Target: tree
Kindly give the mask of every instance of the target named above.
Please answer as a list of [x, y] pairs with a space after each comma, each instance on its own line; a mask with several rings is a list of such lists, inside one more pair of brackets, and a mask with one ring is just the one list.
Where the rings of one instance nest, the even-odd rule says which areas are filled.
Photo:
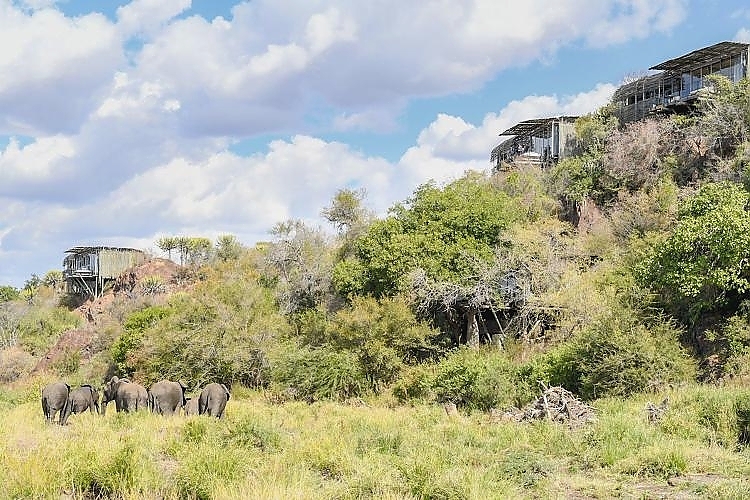
[[35, 295], [38, 289], [42, 284], [41, 278], [37, 274], [32, 274], [30, 278], [24, 282], [23, 291], [26, 297], [29, 302], [33, 301]]
[[698, 116], [696, 126], [703, 135], [707, 135], [719, 148], [721, 153], [732, 153], [737, 146], [747, 143], [750, 139], [750, 80], [745, 78], [736, 83], [732, 83], [728, 78], [720, 75], [712, 75], [705, 78], [710, 85], [700, 95], [697, 106]]
[[475, 259], [491, 261], [494, 254], [494, 247], [502, 243], [502, 233], [514, 223], [528, 218], [528, 212], [517, 199], [512, 198], [495, 186], [483, 174], [471, 173], [441, 189], [430, 183], [419, 187], [406, 203], [394, 205], [387, 218], [374, 222], [363, 235], [353, 242], [353, 257], [340, 262], [334, 271], [334, 280], [337, 290], [345, 296], [351, 294], [372, 294], [377, 297], [394, 295], [409, 288], [408, 274], [413, 270], [422, 269], [429, 278], [460, 283], [472, 279]]
[[[375, 221], [362, 236], [353, 242], [353, 256], [338, 263], [334, 270], [333, 279], [337, 291], [344, 296], [372, 295], [378, 298], [394, 296], [408, 290], [425, 316], [449, 331], [458, 342], [465, 323], [469, 332], [464, 341], [478, 345], [478, 316], [482, 308], [488, 307], [492, 299], [474, 294], [475, 290], [483, 289], [478, 271], [494, 261], [496, 248], [509, 244], [503, 234], [514, 224], [528, 220], [532, 215], [519, 199], [511, 197], [483, 174], [470, 173], [441, 189], [432, 184], [422, 185], [406, 203], [394, 206], [386, 219]], [[414, 276], [420, 276], [415, 291]]]
[[362, 206], [365, 195], [365, 190], [340, 189], [335, 195], [330, 206], [323, 209], [321, 215], [335, 226], [337, 230], [340, 234], [345, 234], [358, 226], [363, 224], [368, 216], [367, 210]]
[[319, 229], [312, 229], [297, 219], [275, 224], [271, 232], [274, 238], [267, 250], [265, 264], [267, 277], [276, 280], [277, 299], [284, 314], [292, 314], [316, 307], [324, 302], [331, 290], [331, 277], [332, 255], [327, 236]]
[[243, 248], [242, 244], [237, 239], [234, 235], [227, 234], [218, 236], [216, 244], [216, 256], [220, 261], [225, 262], [239, 259], [240, 255], [242, 254]]
[[0, 288], [0, 303], [12, 301], [20, 298], [20, 291], [14, 287], [7, 285], [2, 285]]
[[41, 282], [43, 285], [48, 287], [55, 291], [58, 291], [63, 282], [63, 275], [61, 271], [57, 270], [51, 270], [46, 273], [42, 279]]
[[171, 237], [162, 237], [158, 239], [156, 243], [159, 248], [163, 251], [168, 252], [168, 257], [171, 261], [171, 251], [178, 248], [178, 238], [169, 236]]
[[750, 194], [737, 184], [724, 182], [705, 185], [693, 196], [684, 201], [678, 212], [677, 223], [672, 232], [657, 242], [636, 267], [635, 274], [643, 285], [655, 292], [661, 304], [685, 323], [692, 324], [704, 314], [719, 312], [734, 313], [742, 300], [750, 295]]

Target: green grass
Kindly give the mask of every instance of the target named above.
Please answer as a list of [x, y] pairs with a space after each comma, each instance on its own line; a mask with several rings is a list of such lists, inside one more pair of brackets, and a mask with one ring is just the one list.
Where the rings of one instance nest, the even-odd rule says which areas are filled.
[[[3, 485], [0, 498], [126, 498], [205, 499], [240, 498], [423, 499], [606, 497], [617, 495], [629, 497], [696, 496], [711, 498], [742, 498], [750, 494], [750, 453], [741, 442], [744, 388], [688, 387], [665, 394], [596, 401], [598, 421], [576, 431], [545, 421], [529, 423], [498, 423], [485, 413], [464, 414], [450, 419], [440, 406], [390, 407], [375, 400], [360, 407], [325, 402], [270, 404], [259, 392], [239, 391], [231, 398], [224, 420], [196, 417], [165, 418], [148, 414], [73, 415], [67, 427], [45, 425], [37, 399], [32, 398], [37, 386], [0, 391], [0, 480]], [[644, 410], [646, 401], [659, 399], [670, 396], [671, 407], [663, 421], [649, 424]]]

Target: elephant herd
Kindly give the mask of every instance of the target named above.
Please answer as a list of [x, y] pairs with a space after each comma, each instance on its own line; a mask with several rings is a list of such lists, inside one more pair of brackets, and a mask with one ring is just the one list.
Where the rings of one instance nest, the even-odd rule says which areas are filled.
[[57, 423], [64, 426], [71, 414], [82, 413], [87, 410], [105, 415], [107, 404], [114, 400], [117, 412], [130, 412], [147, 409], [152, 412], [162, 415], [170, 415], [179, 414], [181, 410], [187, 415], [205, 415], [221, 418], [231, 394], [224, 384], [210, 383], [201, 390], [199, 396], [194, 398], [186, 397], [185, 392], [187, 388], [184, 383], [165, 380], [153, 384], [148, 390], [143, 386], [128, 379], [114, 376], [102, 387], [101, 413], [99, 403], [99, 392], [93, 385], [85, 384], [73, 390], [66, 382], [52, 383], [43, 388], [41, 398], [42, 409], [48, 423], [53, 423], [59, 412]]

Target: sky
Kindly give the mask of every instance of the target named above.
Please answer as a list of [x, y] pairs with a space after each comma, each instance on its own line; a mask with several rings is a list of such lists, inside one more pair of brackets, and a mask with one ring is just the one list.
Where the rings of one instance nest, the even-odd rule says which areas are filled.
[[160, 256], [155, 239], [173, 235], [215, 237], [231, 233], [247, 246], [270, 238], [269, 230], [278, 222], [296, 218], [331, 230], [319, 214], [341, 188], [364, 189], [366, 206], [382, 215], [427, 181], [442, 185], [471, 170], [490, 171], [489, 151], [500, 142], [499, 133], [520, 121], [541, 117], [585, 114], [607, 103], [620, 82], [658, 63], [723, 40], [750, 41], [750, 6], [739, 0], [334, 0], [121, 0], [0, 0], [0, 283], [20, 287], [33, 275], [61, 268], [65, 250], [78, 245], [109, 245], [141, 248]]

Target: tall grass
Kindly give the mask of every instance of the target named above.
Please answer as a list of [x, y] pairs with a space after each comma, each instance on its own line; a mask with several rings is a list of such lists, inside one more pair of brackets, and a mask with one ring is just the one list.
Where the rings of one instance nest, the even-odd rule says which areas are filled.
[[[37, 385], [0, 392], [0, 464], [1, 498], [129, 498], [203, 499], [242, 498], [400, 498], [533, 498], [622, 495], [641, 496], [685, 495], [741, 498], [749, 493], [750, 453], [743, 442], [745, 389], [692, 386], [667, 393], [671, 405], [662, 421], [650, 423], [644, 411], [647, 396], [595, 401], [599, 421], [576, 431], [545, 421], [529, 423], [498, 422], [482, 411], [448, 418], [441, 406], [426, 405], [387, 407], [372, 399], [369, 406], [349, 406], [331, 402], [270, 404], [260, 393], [242, 390], [235, 393], [222, 420], [199, 417], [166, 418], [149, 414], [72, 415], [68, 426], [46, 425], [40, 411]], [[685, 479], [671, 487], [666, 480], [677, 476]]]

